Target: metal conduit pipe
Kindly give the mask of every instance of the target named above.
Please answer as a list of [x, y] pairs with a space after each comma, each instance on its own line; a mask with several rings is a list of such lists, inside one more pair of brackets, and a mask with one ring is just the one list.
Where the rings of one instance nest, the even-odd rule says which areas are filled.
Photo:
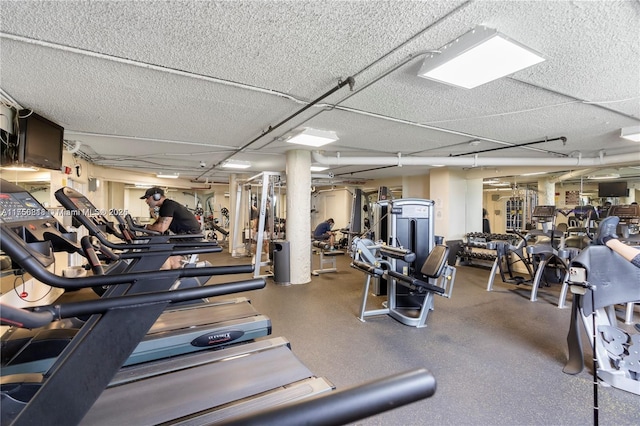
[[350, 157], [341, 156], [339, 151], [335, 157], [329, 157], [317, 152], [312, 152], [313, 161], [323, 165], [341, 166], [356, 165], [407, 166], [430, 166], [434, 165], [474, 167], [487, 166], [565, 166], [572, 167], [605, 166], [629, 164], [640, 164], [640, 152], [607, 156], [603, 155], [594, 158], [576, 157], [552, 158], [545, 157], [541, 158], [485, 157], [425, 157], [403, 156], [399, 153], [394, 156]]
[[555, 183], [580, 177], [597, 170], [596, 168], [585, 168], [587, 169], [574, 170], [572, 171], [556, 177], [554, 178], [550, 178], [549, 181]]
[[[286, 93], [187, 71], [101, 53], [79, 48], [72, 47], [12, 34], [0, 32], [0, 37], [10, 40], [92, 57], [156, 71], [209, 82], [284, 98], [299, 104], [305, 105], [304, 111], [312, 106], [323, 109], [302, 122], [298, 126], [308, 121], [328, 109], [336, 109], [375, 118], [460, 136], [483, 140], [497, 144], [509, 146], [514, 145], [507, 142], [430, 125], [396, 118], [340, 105], [345, 100], [363, 90], [409, 62], [433, 50], [426, 50], [412, 54], [386, 72], [367, 83], [360, 89], [353, 91], [353, 93], [334, 104], [318, 104], [319, 99], [309, 102], [295, 97]], [[180, 141], [107, 134], [76, 131], [70, 129], [65, 131], [66, 134], [86, 135], [117, 138], [128, 138], [136, 140], [148, 140], [189, 145], [198, 145], [217, 148], [230, 148], [226, 146]], [[394, 49], [355, 74], [351, 78], [361, 74], [375, 64], [433, 26], [432, 24]], [[246, 149], [253, 141], [237, 149], [230, 149], [230, 154], [223, 161]], [[436, 23], [462, 9], [472, 2], [468, 1], [454, 9]], [[257, 139], [261, 138], [288, 120], [292, 116], [261, 134]], [[0, 93], [14, 104], [19, 105], [5, 92], [0, 88]], [[198, 176], [198, 179], [215, 168], [218, 163]], [[531, 147], [527, 147], [523, 149], [546, 152], [542, 149]]]

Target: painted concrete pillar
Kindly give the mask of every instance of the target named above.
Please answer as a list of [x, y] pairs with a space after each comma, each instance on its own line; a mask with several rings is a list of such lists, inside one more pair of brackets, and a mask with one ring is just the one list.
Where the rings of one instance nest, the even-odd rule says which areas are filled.
[[539, 196], [538, 205], [555, 205], [555, 183], [547, 179], [542, 179], [538, 181], [538, 190]]
[[467, 180], [460, 172], [446, 168], [435, 168], [430, 170], [430, 192], [428, 198], [434, 201], [435, 229], [435, 234], [443, 237], [447, 240], [461, 239], [469, 232], [480, 232], [482, 228], [482, 179], [473, 179]]
[[286, 236], [290, 246], [290, 284], [304, 284], [311, 281], [310, 248], [310, 231], [311, 171], [311, 156], [309, 151], [301, 150], [291, 150], [286, 153], [286, 178], [287, 191], [286, 204], [287, 208], [286, 229]]

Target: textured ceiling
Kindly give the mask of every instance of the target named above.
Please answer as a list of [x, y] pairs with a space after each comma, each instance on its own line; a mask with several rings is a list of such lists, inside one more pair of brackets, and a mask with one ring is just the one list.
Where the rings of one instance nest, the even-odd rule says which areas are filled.
[[[285, 151], [293, 147], [283, 140], [297, 128], [310, 127], [336, 131], [341, 140], [322, 149], [327, 156], [406, 156], [445, 157], [566, 136], [566, 144], [558, 140], [478, 154], [483, 157], [538, 158], [542, 170], [548, 158], [630, 154], [630, 164], [612, 164], [613, 168], [638, 165], [639, 144], [619, 139], [620, 128], [640, 124], [640, 2], [627, 1], [368, 1], [227, 1], [64, 2], [0, 1], [0, 86], [4, 100], [35, 111], [65, 126], [65, 139], [80, 142], [80, 152], [96, 164], [151, 173], [174, 172], [191, 179], [225, 181], [229, 175], [216, 165], [228, 158], [252, 161], [252, 172], [285, 170]], [[544, 54], [546, 62], [471, 90], [460, 89], [416, 77], [425, 52], [438, 49], [479, 24], [489, 26]], [[346, 163], [329, 170], [337, 175], [363, 179], [426, 173], [428, 166], [378, 168], [373, 165], [350, 165]], [[351, 76], [356, 80], [352, 91], [347, 85], [290, 120], [282, 121]], [[485, 175], [512, 173], [506, 168], [487, 168]], [[640, 176], [640, 170], [624, 167], [625, 172]], [[274, 131], [262, 136], [263, 132], [282, 122]]]

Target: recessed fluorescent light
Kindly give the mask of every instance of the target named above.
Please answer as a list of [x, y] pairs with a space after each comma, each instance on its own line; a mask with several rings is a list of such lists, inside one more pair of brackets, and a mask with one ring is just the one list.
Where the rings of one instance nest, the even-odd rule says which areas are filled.
[[247, 161], [235, 160], [228, 160], [221, 166], [225, 168], [242, 169], [246, 169], [251, 167], [251, 163]]
[[324, 171], [328, 169], [329, 169], [329, 167], [319, 166], [311, 166], [310, 169], [311, 172], [317, 172]]
[[307, 146], [318, 147], [337, 141], [339, 139], [335, 131], [328, 131], [309, 128], [304, 129], [287, 140], [288, 143], [298, 144]]
[[18, 165], [16, 166], [5, 166], [1, 167], [2, 170], [11, 171], [32, 172], [38, 171], [40, 169], [30, 166]]
[[520, 175], [522, 176], [529, 176], [542, 175], [548, 173], [546, 172], [534, 172], [530, 173], [526, 173]]
[[611, 173], [609, 174], [593, 175], [587, 176], [587, 179], [592, 180], [599, 180], [616, 179], [620, 177], [620, 175], [615, 173]]
[[493, 29], [477, 26], [472, 30], [443, 47], [440, 54], [432, 54], [426, 57], [419, 72], [418, 76], [459, 87], [470, 89], [500, 78], [546, 60], [539, 53], [515, 41]]
[[151, 184], [140, 183], [136, 183], [133, 185], [137, 188], [150, 188], [154, 186]]
[[497, 187], [504, 186], [510, 186], [510, 183], [501, 181], [498, 179], [489, 179], [483, 181], [483, 184]]
[[161, 178], [166, 178], [175, 179], [179, 177], [179, 173], [171, 174], [164, 174], [160, 173], [156, 175], [158, 176], [156, 177]]
[[626, 127], [621, 129], [621, 138], [636, 142], [640, 142], [640, 126], [632, 126], [630, 127]]

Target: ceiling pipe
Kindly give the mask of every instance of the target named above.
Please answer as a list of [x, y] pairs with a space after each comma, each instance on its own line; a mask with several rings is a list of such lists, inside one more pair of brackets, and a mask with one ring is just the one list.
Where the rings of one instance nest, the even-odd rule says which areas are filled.
[[595, 168], [586, 168], [588, 169], [575, 170], [556, 177], [550, 178], [549, 181], [553, 183], [560, 182], [580, 177], [597, 170], [599, 170]]
[[[151, 70], [205, 81], [232, 87], [249, 90], [288, 99], [297, 103], [307, 104], [305, 102], [285, 93], [250, 85], [183, 70], [130, 59], [113, 55], [96, 52], [89, 50], [21, 36], [0, 31], [0, 37], [5, 39], [62, 51], [86, 56]], [[17, 106], [18, 104], [5, 92], [0, 89], [0, 93]]]
[[[312, 105], [323, 109], [297, 125], [298, 127], [328, 109], [336, 109], [384, 120], [428, 129], [436, 131], [490, 142], [510, 147], [514, 144], [503, 141], [421, 123], [396, 118], [343, 106], [339, 104], [378, 81], [407, 63], [428, 53], [437, 52], [433, 50], [422, 51], [412, 54], [389, 70], [357, 90], [353, 90], [353, 81], [355, 77], [363, 73], [374, 65], [431, 28], [469, 5], [472, 1], [466, 1], [397, 47], [369, 65], [351, 76], [349, 84], [352, 93], [335, 104], [320, 104], [319, 102], [325, 95], [310, 103], [285, 93], [246, 84], [230, 81], [188, 71], [166, 67], [144, 62], [96, 52], [2, 32], [0, 32], [0, 37], [15, 41], [87, 56], [160, 72], [191, 78], [280, 97], [305, 105], [304, 111]], [[272, 131], [277, 127], [271, 127], [255, 139], [239, 148], [212, 144], [206, 144], [190, 142], [105, 134], [98, 134], [79, 131], [65, 130], [65, 134], [71, 134], [118, 138], [125, 138], [191, 145], [200, 145], [209, 147], [229, 149], [232, 153], [197, 177], [199, 179], [217, 167], [222, 162], [243, 151], [256, 141]], [[10, 101], [20, 110], [19, 104], [4, 91], [0, 88], [0, 94]], [[524, 149], [542, 152], [547, 152], [538, 148], [526, 147]], [[277, 125], [278, 127], [289, 119], [294, 118], [292, 116]], [[88, 161], [95, 161], [85, 154]]]
[[363, 165], [398, 166], [432, 166], [436, 165], [476, 167], [487, 166], [556, 166], [579, 167], [632, 164], [640, 164], [640, 152], [607, 156], [601, 155], [593, 158], [575, 157], [553, 158], [512, 158], [480, 157], [476, 155], [472, 157], [420, 157], [395, 155], [397, 156], [357, 157], [344, 157], [338, 152], [336, 157], [329, 157], [317, 152], [312, 152], [313, 161], [322, 165], [339, 166]]
[[266, 135], [270, 133], [294, 118], [300, 114], [318, 103], [335, 92], [348, 85], [351, 91], [353, 89], [355, 84], [355, 80], [351, 75], [344, 80], [340, 79], [337, 85], [300, 109], [274, 125], [269, 127], [259, 135], [239, 148], [236, 149], [235, 152], [226, 156], [207, 170], [202, 173], [197, 177], [198, 179], [217, 167], [223, 165], [223, 163], [232, 157], [237, 153], [242, 152]]
[[[477, 154], [481, 153], [490, 152], [507, 149], [514, 148], [520, 148], [536, 144], [558, 141], [562, 141], [563, 145], [566, 144], [567, 138], [563, 136], [551, 139], [544, 138], [546, 139], [536, 141], [523, 143], [486, 149], [482, 150], [478, 150], [470, 152], [451, 155], [457, 157], [467, 155]], [[569, 155], [549, 150], [545, 150], [545, 152], [563, 157], [567, 157]]]

